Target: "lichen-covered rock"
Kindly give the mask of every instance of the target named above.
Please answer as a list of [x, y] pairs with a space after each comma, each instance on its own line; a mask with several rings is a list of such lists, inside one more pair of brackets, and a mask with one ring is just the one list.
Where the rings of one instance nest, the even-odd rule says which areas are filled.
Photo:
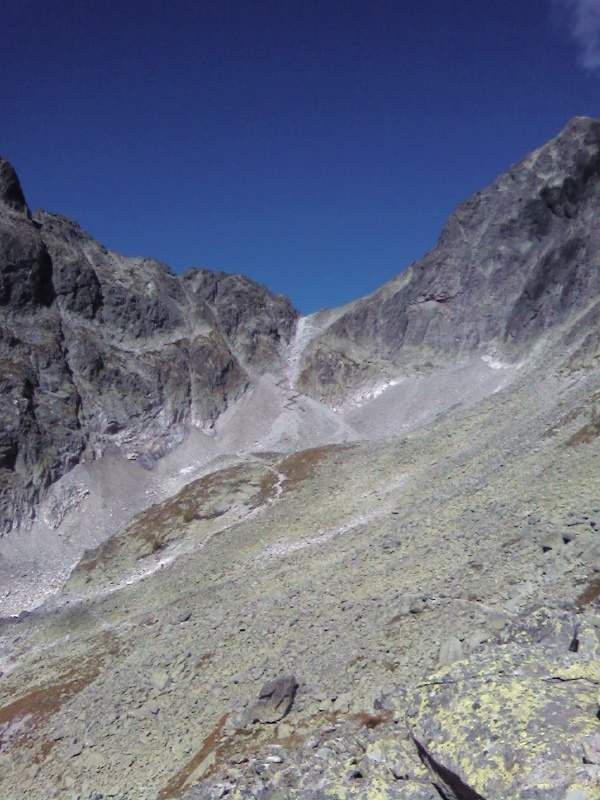
[[600, 681], [600, 663], [596, 630], [588, 616], [540, 609], [510, 628], [501, 642], [437, 672], [418, 686], [409, 699], [407, 715], [410, 731], [423, 761], [431, 770], [433, 779], [445, 797], [458, 800], [501, 798], [505, 800], [562, 800], [574, 792], [587, 800], [600, 797], [600, 774], [598, 700]]

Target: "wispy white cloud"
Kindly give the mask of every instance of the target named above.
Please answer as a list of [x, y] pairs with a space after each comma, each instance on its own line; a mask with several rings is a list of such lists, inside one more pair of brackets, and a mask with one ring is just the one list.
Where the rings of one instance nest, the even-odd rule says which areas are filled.
[[555, 4], [565, 11], [571, 36], [578, 45], [580, 62], [584, 68], [594, 71], [600, 69], [600, 0], [555, 0]]

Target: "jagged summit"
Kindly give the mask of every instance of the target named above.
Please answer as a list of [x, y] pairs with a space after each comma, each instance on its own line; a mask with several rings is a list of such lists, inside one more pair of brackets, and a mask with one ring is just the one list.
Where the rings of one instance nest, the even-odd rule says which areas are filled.
[[21, 212], [27, 212], [28, 210], [24, 194], [18, 177], [12, 165], [0, 156], [0, 204]]
[[598, 135], [598, 127], [600, 124], [600, 120], [592, 117], [578, 115], [571, 118], [555, 139], [557, 142], [561, 137], [565, 137], [571, 142], [573, 142], [573, 138], [579, 136], [586, 136], [590, 131], [597, 141]]
[[499, 352], [511, 359], [533, 345], [545, 331], [597, 304], [600, 290], [600, 229], [596, 223], [600, 212], [600, 121], [579, 117], [572, 120], [558, 136], [498, 177], [492, 185], [461, 203], [445, 223], [437, 246], [404, 272], [372, 294], [353, 303], [305, 349], [300, 370], [300, 386], [315, 395], [339, 399], [350, 386], [359, 386], [387, 369], [393, 373], [415, 363], [463, 356], [474, 351]]

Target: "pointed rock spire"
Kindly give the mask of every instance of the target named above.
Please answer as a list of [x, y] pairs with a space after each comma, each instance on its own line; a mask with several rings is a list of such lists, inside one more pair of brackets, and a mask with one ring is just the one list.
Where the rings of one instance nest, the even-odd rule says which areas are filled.
[[25, 198], [19, 179], [12, 165], [0, 156], [0, 203], [19, 212], [30, 214]]

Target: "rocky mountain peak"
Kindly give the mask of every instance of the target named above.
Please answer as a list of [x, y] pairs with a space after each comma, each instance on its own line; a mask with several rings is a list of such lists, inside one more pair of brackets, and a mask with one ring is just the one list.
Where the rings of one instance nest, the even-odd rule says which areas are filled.
[[549, 330], [596, 304], [600, 287], [600, 233], [596, 223], [600, 209], [600, 121], [581, 117], [573, 119], [558, 136], [500, 175], [492, 185], [463, 201], [445, 222], [438, 244], [410, 268], [369, 296], [350, 304], [304, 351], [298, 386], [318, 397], [339, 401], [351, 386], [356, 389], [384, 374], [397, 373], [423, 362], [439, 363], [474, 353], [502, 353], [507, 360], [519, 358]]
[[23, 191], [18, 177], [12, 165], [0, 156], [0, 204], [19, 212], [27, 213], [28, 209]]

